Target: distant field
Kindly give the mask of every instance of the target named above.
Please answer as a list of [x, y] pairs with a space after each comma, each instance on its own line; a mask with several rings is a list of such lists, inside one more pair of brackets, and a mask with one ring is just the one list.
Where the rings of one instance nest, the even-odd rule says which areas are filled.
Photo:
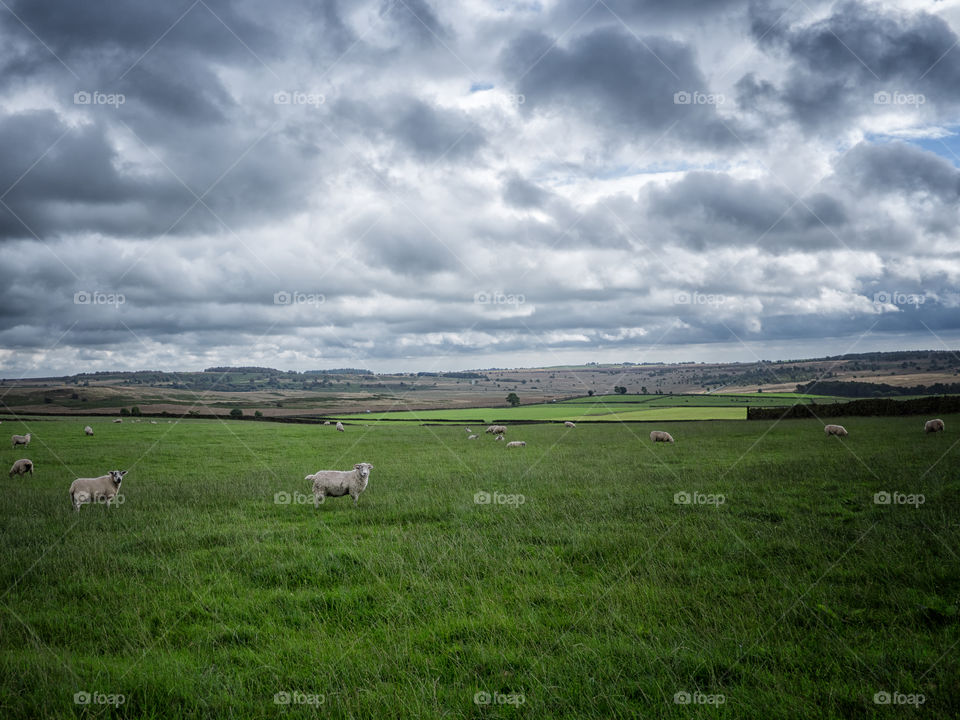
[[814, 401], [822, 403], [845, 402], [843, 398], [782, 393], [772, 397], [764, 393], [752, 395], [612, 395], [579, 398], [555, 403], [504, 407], [469, 408], [446, 410], [405, 411], [350, 414], [337, 416], [345, 420], [364, 421], [455, 422], [534, 421], [572, 421], [576, 422], [607, 421], [720, 420], [746, 419], [746, 407], [750, 405], [775, 406]]
[[[677, 439], [676, 445], [653, 445], [637, 425], [513, 426], [507, 434], [529, 445], [513, 451], [487, 437], [469, 442], [460, 427], [349, 426], [344, 434], [325, 426], [198, 420], [156, 425], [85, 418], [2, 422], [6, 435], [33, 431], [34, 441], [27, 450], [0, 443], [0, 462], [28, 456], [37, 463], [36, 476], [4, 481], [0, 507], [0, 718], [249, 718], [665, 718], [718, 717], [747, 719], [957, 717], [960, 712], [960, 571], [958, 415], [945, 417], [946, 435], [925, 436], [918, 418], [844, 418], [850, 438], [826, 438], [818, 421], [662, 423]], [[316, 511], [308, 500], [307, 472], [373, 462], [370, 486], [355, 508], [349, 499], [330, 499]], [[73, 477], [128, 468], [120, 507], [71, 509], [66, 491]], [[924, 698], [921, 707], [877, 705], [873, 697], [884, 692]], [[121, 706], [76, 704], [77, 693], [124, 699]], [[876, 504], [876, 493], [897, 493], [906, 503]], [[481, 707], [475, 697], [501, 699]], [[89, 421], [96, 436], [81, 434]]]

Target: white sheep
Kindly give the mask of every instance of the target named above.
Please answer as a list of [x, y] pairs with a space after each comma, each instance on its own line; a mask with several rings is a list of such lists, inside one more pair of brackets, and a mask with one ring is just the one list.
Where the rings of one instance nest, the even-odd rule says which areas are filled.
[[89, 425], [84, 428], [84, 433], [88, 436], [92, 436], [94, 433], [93, 429], [92, 429]]
[[506, 448], [519, 447], [526, 447], [526, 441], [511, 441], [506, 444]]
[[930, 433], [943, 432], [945, 429], [945, 425], [943, 419], [934, 419], [926, 422], [924, 428], [925, 433]]
[[827, 436], [834, 435], [841, 437], [848, 436], [848, 432], [843, 426], [839, 425], [832, 424], [824, 425], [824, 431]]
[[500, 434], [495, 437], [495, 441], [501, 441], [505, 440], [505, 439], [504, 435]]
[[485, 431], [486, 434], [493, 434], [499, 436], [503, 435], [506, 431], [506, 426], [500, 425], [490, 425]]
[[344, 426], [343, 426], [342, 422], [338, 421], [336, 425], [336, 430], [340, 432], [345, 432]]
[[31, 440], [31, 434], [29, 433], [25, 435], [17, 435], [15, 434], [11, 436], [13, 449], [19, 445], [28, 446]]
[[329, 426], [331, 424], [330, 421], [324, 421], [323, 424], [325, 426]]
[[674, 439], [668, 432], [664, 431], [651, 431], [650, 436], [651, 441], [655, 443], [660, 442], [674, 443]]
[[12, 478], [15, 474], [22, 476], [28, 472], [33, 475], [34, 466], [32, 461], [28, 459], [20, 459], [13, 464], [9, 472], [9, 476]]
[[150, 425], [151, 424], [157, 425], [158, 424], [157, 421], [150, 421]]
[[326, 496], [339, 497], [349, 494], [354, 500], [354, 504], [357, 505], [358, 497], [366, 488], [373, 465], [368, 463], [359, 463], [354, 465], [354, 469], [348, 471], [322, 470], [306, 476], [305, 480], [311, 481], [315, 508], [325, 501]]
[[568, 428], [574, 428], [577, 426], [571, 421], [564, 421], [564, 426]]
[[81, 504], [93, 502], [105, 502], [108, 507], [117, 498], [122, 480], [127, 471], [113, 470], [104, 475], [94, 478], [78, 478], [71, 484], [69, 492], [74, 509], [79, 512]]
[[124, 421], [120, 418], [117, 418], [112, 421], [114, 423], [121, 423]]
[[474, 431], [468, 427], [466, 427], [464, 428], [467, 434], [470, 434]]
[[467, 439], [469, 440], [473, 440], [478, 439], [479, 436], [475, 434], [471, 434]]

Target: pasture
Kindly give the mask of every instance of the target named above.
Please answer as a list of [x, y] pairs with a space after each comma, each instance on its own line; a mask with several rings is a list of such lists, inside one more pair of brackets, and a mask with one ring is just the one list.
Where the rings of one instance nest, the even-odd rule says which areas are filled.
[[[429, 427], [373, 422], [338, 433], [330, 426], [196, 420], [154, 425], [87, 418], [3, 422], [0, 532], [0, 717], [251, 718], [568, 718], [815, 718], [960, 717], [960, 525], [959, 416], [946, 416], [947, 433], [925, 436], [921, 417], [841, 418], [851, 436], [827, 439], [818, 421], [584, 424], [571, 431], [558, 424], [509, 427], [508, 440], [526, 440], [527, 448], [507, 449], [487, 436], [469, 442], [462, 427]], [[326, 468], [346, 469], [363, 460], [375, 467], [357, 508], [349, 498], [330, 499], [315, 510], [304, 475]], [[119, 507], [87, 506], [74, 513], [66, 493], [74, 477], [99, 475], [111, 469], [128, 470]], [[7, 479], [6, 470], [20, 456], [36, 462], [36, 476]], [[671, 431], [676, 445], [651, 444], [650, 429]], [[10, 448], [9, 434], [31, 432], [30, 448]]]

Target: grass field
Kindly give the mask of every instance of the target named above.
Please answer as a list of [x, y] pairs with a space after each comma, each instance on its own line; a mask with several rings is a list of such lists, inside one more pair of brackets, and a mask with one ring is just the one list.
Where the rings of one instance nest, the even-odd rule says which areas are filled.
[[561, 422], [568, 420], [576, 422], [607, 421], [729, 420], [746, 419], [747, 406], [783, 406], [814, 401], [821, 403], [842, 402], [846, 399], [786, 393], [773, 394], [731, 395], [609, 395], [579, 398], [553, 403], [522, 405], [514, 407], [489, 407], [367, 413], [346, 414], [338, 417], [362, 421], [448, 422], [547, 421]]
[[[332, 427], [245, 422], [114, 423], [101, 419], [3, 421], [4, 434], [33, 431], [30, 448], [0, 451], [6, 469], [19, 456], [34, 459], [37, 476], [7, 481], [0, 502], [0, 718], [264, 718], [287, 717], [372, 718], [817, 718], [960, 717], [960, 541], [959, 416], [947, 416], [947, 434], [924, 436], [921, 418], [846, 418], [849, 439], [826, 438], [818, 421], [663, 423], [677, 444], [652, 446], [647, 425], [585, 424], [572, 431], [553, 424], [509, 428], [510, 439], [526, 439], [528, 447], [511, 451], [487, 437], [467, 442], [462, 428], [374, 424], [337, 433]], [[362, 460], [376, 466], [357, 507], [343, 497], [312, 508], [304, 475], [322, 468], [347, 468]], [[74, 477], [97, 475], [114, 468], [128, 469], [120, 507], [71, 509], [66, 490]], [[879, 491], [924, 495], [913, 504], [875, 504]], [[886, 691], [895, 703], [924, 700], [920, 707], [874, 703]], [[82, 436], [88, 421], [97, 434]]]

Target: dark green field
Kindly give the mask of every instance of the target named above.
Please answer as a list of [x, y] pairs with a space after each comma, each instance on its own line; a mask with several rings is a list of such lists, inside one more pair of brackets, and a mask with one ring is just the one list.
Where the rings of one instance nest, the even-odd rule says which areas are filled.
[[[661, 423], [677, 444], [650, 444], [650, 424], [512, 426], [507, 439], [528, 441], [527, 448], [507, 449], [487, 436], [469, 442], [463, 429], [375, 424], [345, 428], [246, 422], [183, 421], [178, 424], [76, 419], [3, 422], [3, 437], [31, 430], [31, 447], [0, 451], [5, 470], [19, 456], [35, 460], [36, 477], [7, 480], [0, 502], [0, 718], [124, 717], [537, 718], [960, 718], [960, 498], [958, 416], [947, 416], [945, 435], [924, 436], [922, 418], [845, 418], [848, 439], [826, 438], [818, 421]], [[313, 509], [304, 474], [363, 461], [376, 466], [357, 508], [341, 497]], [[128, 469], [120, 507], [71, 509], [66, 491], [74, 477], [98, 475], [115, 468]], [[879, 492], [901, 493], [916, 504], [875, 504]]]

